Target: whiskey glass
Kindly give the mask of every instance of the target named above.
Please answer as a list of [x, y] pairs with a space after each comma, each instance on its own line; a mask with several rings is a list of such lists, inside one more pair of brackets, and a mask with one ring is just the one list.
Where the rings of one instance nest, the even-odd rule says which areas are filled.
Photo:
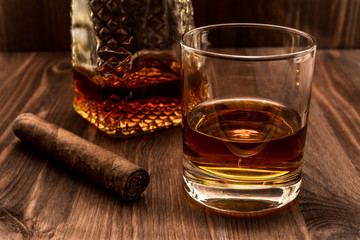
[[186, 192], [195, 200], [209, 207], [220, 210], [246, 213], [263, 212], [283, 207], [295, 199], [299, 192], [301, 183], [301, 173], [307, 126], [314, 64], [316, 49], [316, 41], [310, 34], [291, 28], [265, 24], [220, 24], [193, 29], [183, 35], [181, 43], [182, 81], [182, 111], [184, 184]]

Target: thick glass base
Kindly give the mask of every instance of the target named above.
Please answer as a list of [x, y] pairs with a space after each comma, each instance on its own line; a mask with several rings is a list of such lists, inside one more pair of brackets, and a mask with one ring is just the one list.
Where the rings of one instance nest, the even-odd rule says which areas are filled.
[[134, 89], [130, 89], [103, 87], [96, 84], [91, 80], [92, 73], [82, 69], [73, 68], [74, 90], [74, 99], [73, 104], [75, 111], [92, 124], [102, 131], [111, 136], [122, 138], [144, 134], [180, 125], [181, 120], [180, 80], [175, 80], [141, 88]]
[[185, 161], [184, 166], [184, 184], [186, 192], [196, 201], [208, 207], [215, 209], [229, 212], [248, 213], [256, 213], [274, 210], [282, 207], [294, 200], [299, 193], [301, 182], [301, 177], [300, 172], [296, 173], [296, 176], [293, 175], [288, 181], [281, 180], [279, 184], [278, 180], [272, 184], [267, 181], [261, 184], [260, 182], [252, 183], [241, 181], [232, 181], [216, 178], [201, 171]]

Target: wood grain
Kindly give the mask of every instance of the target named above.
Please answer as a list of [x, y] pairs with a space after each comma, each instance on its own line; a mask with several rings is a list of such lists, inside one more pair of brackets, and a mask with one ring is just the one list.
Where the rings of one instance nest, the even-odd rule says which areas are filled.
[[[220, 1], [198, 0], [193, 0], [195, 24], [199, 26], [217, 23], [234, 22], [256, 22], [283, 25], [293, 27], [309, 32], [316, 37], [320, 48], [360, 48], [360, 0], [254, 0], [250, 1], [244, 0], [224, 0]], [[15, 0], [0, 0], [0, 51], [34, 51], [69, 50], [70, 46], [70, 0], [35, 0], [31, 1]]]
[[315, 36], [318, 42], [319, 48], [360, 48], [360, 0], [290, 0], [274, 0], [270, 1], [266, 0], [255, 0], [251, 1], [241, 0], [225, 0], [221, 1], [193, 0], [195, 19], [195, 25], [200, 26], [219, 23], [234, 22], [247, 22], [268, 23], [293, 27], [307, 32]]
[[[360, 239], [360, 67], [360, 50], [324, 50], [318, 52], [313, 85], [313, 93], [305, 155], [303, 185], [299, 198], [289, 206], [272, 214], [244, 215], [226, 214], [205, 208], [189, 199], [182, 187], [182, 152], [181, 129], [176, 128], [125, 140], [111, 138], [95, 129], [72, 110], [72, 87], [70, 57], [68, 52], [44, 53], [0, 53], [0, 104], [0, 232], [0, 239]], [[18, 113], [32, 112], [70, 131], [120, 155], [145, 168], [151, 176], [150, 185], [138, 201], [128, 202], [77, 175], [31, 147], [21, 143], [12, 132], [11, 126]]]
[[60, 50], [70, 50], [70, 0], [34, 0], [30, 1], [16, 0], [0, 0], [0, 51], [32, 51], [37, 50], [41, 51]]

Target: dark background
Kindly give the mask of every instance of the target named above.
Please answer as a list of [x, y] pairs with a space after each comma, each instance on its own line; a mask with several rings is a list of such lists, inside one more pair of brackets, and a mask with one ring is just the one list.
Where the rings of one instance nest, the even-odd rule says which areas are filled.
[[[278, 24], [297, 28], [309, 32], [317, 39], [319, 48], [360, 48], [360, 0], [193, 0], [195, 23], [196, 27], [216, 23], [239, 22], [252, 22]], [[70, 51], [70, 0], [0, 0], [0, 51]]]

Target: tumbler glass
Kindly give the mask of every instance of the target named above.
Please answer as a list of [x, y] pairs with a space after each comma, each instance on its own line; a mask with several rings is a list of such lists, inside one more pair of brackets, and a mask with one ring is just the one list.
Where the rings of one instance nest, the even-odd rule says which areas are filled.
[[315, 39], [307, 33], [287, 27], [263, 24], [219, 24], [194, 29], [184, 34], [181, 41], [182, 81], [182, 117], [184, 165], [183, 177], [187, 193], [195, 200], [209, 207], [221, 210], [247, 213], [262, 212], [282, 207], [295, 199], [299, 192], [301, 181], [301, 172], [306, 134], [316, 47]]

